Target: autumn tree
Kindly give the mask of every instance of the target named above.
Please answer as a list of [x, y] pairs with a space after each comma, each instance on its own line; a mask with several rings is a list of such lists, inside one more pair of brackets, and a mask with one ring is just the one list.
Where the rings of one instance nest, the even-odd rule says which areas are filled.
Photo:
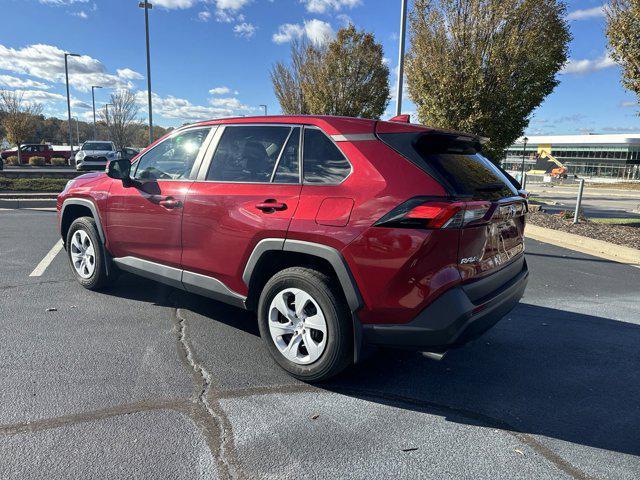
[[636, 0], [612, 0], [605, 8], [607, 23], [606, 33], [609, 41], [610, 49], [613, 59], [621, 66], [623, 75], [622, 80], [623, 86], [636, 94], [636, 98], [640, 98], [640, 3]]
[[136, 137], [136, 131], [137, 131], [139, 107], [136, 101], [135, 95], [132, 91], [122, 89], [110, 95], [110, 106], [100, 111], [99, 115], [101, 121], [105, 123], [110, 139], [115, 143], [117, 150], [132, 145]]
[[5, 90], [0, 90], [0, 117], [2, 120], [2, 125], [8, 141], [18, 146], [18, 156], [20, 159], [20, 146], [31, 139], [35, 132], [35, 119], [42, 111], [42, 105], [37, 103], [28, 102], [24, 100], [24, 93], [19, 91]]
[[571, 37], [565, 16], [567, 8], [563, 2], [555, 0], [416, 0], [410, 18], [411, 47], [407, 57], [407, 79], [409, 94], [417, 106], [419, 121], [430, 126], [464, 131], [491, 138], [483, 151], [496, 163], [503, 158], [506, 148], [522, 135], [529, 122], [531, 113], [558, 84], [557, 74], [566, 62]]
[[389, 70], [384, 61], [382, 46], [376, 42], [372, 34], [357, 30], [351, 25], [338, 31], [336, 38], [322, 45], [303, 43], [295, 44], [292, 48], [291, 66], [276, 64], [271, 74], [275, 92], [284, 113], [302, 113], [351, 116], [356, 117], [379, 118], [384, 112], [389, 100]]

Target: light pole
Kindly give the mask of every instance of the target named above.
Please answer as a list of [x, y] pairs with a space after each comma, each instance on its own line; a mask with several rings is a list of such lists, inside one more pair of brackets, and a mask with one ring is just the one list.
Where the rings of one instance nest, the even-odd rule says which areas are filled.
[[405, 45], [406, 29], [407, 7], [407, 0], [401, 0], [401, 22], [400, 27], [399, 50], [398, 70], [397, 87], [397, 93], [396, 116], [402, 115], [403, 78], [404, 76], [404, 67]]
[[95, 101], [95, 94], [94, 92], [96, 88], [100, 88], [98, 89], [104, 88], [100, 86], [93, 86], [91, 87], [92, 91], [92, 95], [93, 113], [93, 140], [97, 140], [96, 118]]
[[267, 105], [262, 104], [258, 106], [264, 108], [264, 115], [266, 116], [268, 115], [267, 110]]
[[150, 57], [149, 34], [149, 30], [148, 11], [153, 8], [152, 4], [147, 1], [149, 0], [145, 0], [139, 3], [139, 8], [144, 8], [145, 19], [146, 41], [147, 74], [148, 105], [149, 113], [149, 144], [153, 143], [153, 132], [152, 109], [152, 102], [151, 79]]
[[65, 53], [64, 56], [65, 71], [66, 85], [67, 102], [68, 110], [68, 127], [69, 135], [70, 155], [70, 159], [73, 155], [73, 141], [71, 121], [71, 114], [70, 93], [69, 86], [68, 63], [68, 57], [80, 57], [80, 54], [69, 53]]
[[529, 139], [525, 136], [523, 139], [524, 145], [522, 158], [521, 175], [521, 179], [520, 181], [521, 185], [524, 185], [525, 164], [526, 150], [527, 143]]

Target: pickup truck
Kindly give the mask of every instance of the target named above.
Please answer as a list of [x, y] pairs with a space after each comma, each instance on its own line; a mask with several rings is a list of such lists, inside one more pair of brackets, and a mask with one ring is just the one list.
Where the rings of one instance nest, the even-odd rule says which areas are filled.
[[[20, 146], [20, 159], [22, 164], [28, 164], [30, 157], [44, 157], [47, 164], [50, 164], [52, 158], [65, 158], [68, 163], [71, 156], [71, 152], [69, 146], [56, 146], [48, 144], [24, 144]], [[0, 156], [5, 163], [7, 158], [18, 155], [17, 147], [0, 152]]]

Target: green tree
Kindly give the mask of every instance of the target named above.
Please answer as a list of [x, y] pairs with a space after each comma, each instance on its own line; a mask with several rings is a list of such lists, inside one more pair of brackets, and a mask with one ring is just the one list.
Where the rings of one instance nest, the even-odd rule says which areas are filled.
[[636, 98], [640, 98], [640, 4], [637, 0], [611, 0], [610, 4], [605, 8], [607, 23], [606, 33], [609, 41], [610, 49], [613, 59], [620, 64], [623, 73], [622, 82], [623, 86], [636, 94]]
[[567, 60], [568, 45], [571, 37], [565, 17], [566, 7], [563, 2], [555, 0], [416, 0], [410, 18], [411, 48], [407, 56], [407, 78], [409, 93], [418, 108], [418, 116], [421, 122], [431, 126], [463, 131], [491, 138], [483, 151], [495, 162], [501, 160], [507, 147], [517, 139], [528, 125], [531, 113], [558, 84], [557, 74]]
[[336, 39], [321, 46], [305, 43], [293, 44], [290, 67], [280, 63], [275, 65], [271, 75], [275, 92], [284, 113], [303, 113], [378, 118], [384, 113], [389, 100], [389, 70], [384, 61], [382, 46], [376, 42], [372, 34], [357, 30], [351, 25], [338, 31]]

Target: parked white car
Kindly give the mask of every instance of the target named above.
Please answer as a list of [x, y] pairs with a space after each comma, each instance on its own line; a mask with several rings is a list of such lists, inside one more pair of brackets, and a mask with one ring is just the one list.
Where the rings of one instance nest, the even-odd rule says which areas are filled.
[[84, 142], [80, 150], [75, 156], [76, 171], [98, 169], [105, 169], [108, 159], [116, 157], [116, 148], [114, 143], [109, 141], [98, 141], [93, 140]]

